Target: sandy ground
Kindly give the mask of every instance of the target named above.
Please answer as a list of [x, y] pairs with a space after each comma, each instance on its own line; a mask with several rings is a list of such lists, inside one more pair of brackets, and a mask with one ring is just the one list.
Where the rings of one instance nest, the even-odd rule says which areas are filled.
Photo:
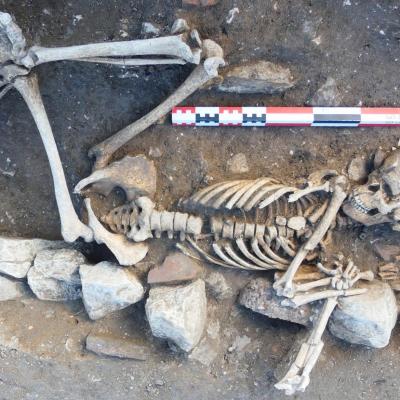
[[[177, 16], [183, 16], [205, 36], [223, 44], [229, 65], [259, 59], [282, 63], [290, 68], [298, 81], [296, 87], [280, 96], [226, 96], [212, 90], [200, 91], [184, 103], [190, 105], [304, 105], [328, 76], [336, 79], [345, 105], [398, 106], [399, 27], [399, 7], [392, 1], [318, 1], [221, 0], [219, 5], [207, 9], [181, 8], [181, 1], [72, 0], [67, 2], [0, 0], [1, 9], [14, 14], [30, 42], [50, 46], [121, 39], [124, 30], [130, 39], [140, 37], [141, 22], [149, 21], [158, 24], [166, 33]], [[151, 337], [141, 303], [95, 323], [88, 320], [81, 303], [55, 304], [28, 298], [21, 302], [4, 302], [0, 308], [0, 341], [3, 345], [0, 355], [0, 399], [154, 399], [278, 399], [286, 397], [273, 389], [275, 367], [287, 351], [301, 328], [259, 316], [237, 306], [234, 299], [218, 303], [209, 296], [209, 320], [220, 322], [220, 339], [215, 360], [208, 367], [169, 350], [166, 344]], [[322, 167], [344, 169], [353, 155], [366, 154], [380, 146], [386, 150], [398, 143], [400, 129], [350, 129], [286, 128], [262, 129], [226, 128], [173, 128], [168, 119], [164, 124], [153, 126], [122, 149], [115, 158], [128, 154], [149, 154], [151, 147], [159, 149], [162, 156], [154, 159], [158, 169], [158, 202], [165, 207], [171, 207], [200, 187], [206, 176], [216, 180], [230, 178], [226, 162], [236, 153], [245, 153], [250, 168], [245, 177], [272, 176], [291, 183]], [[58, 143], [70, 188], [90, 172], [91, 164], [86, 154], [89, 148], [149, 111], [176, 88], [190, 72], [191, 67], [170, 66], [123, 69], [115, 67], [66, 62], [61, 62], [37, 67], [43, 99]], [[6, 235], [60, 239], [58, 218], [47, 160], [38, 134], [26, 107], [17, 93], [11, 91], [0, 103], [0, 169], [15, 172], [14, 176], [0, 173], [0, 233]], [[399, 350], [400, 340], [395, 329], [391, 344], [381, 351], [344, 344], [326, 334], [326, 345], [306, 394], [297, 397], [307, 399], [398, 399]], [[98, 357], [83, 351], [83, 340], [89, 332], [102, 332], [130, 338], [147, 347], [150, 355], [147, 362], [123, 361]], [[399, 236], [384, 228], [366, 230], [361, 239], [358, 231], [351, 231], [337, 241], [337, 247], [350, 254], [360, 265], [374, 267], [378, 262], [371, 250], [371, 242], [379, 238], [398, 244]], [[156, 263], [164, 258], [172, 242], [153, 243], [147, 263]], [[223, 272], [236, 291], [254, 276], [248, 273]], [[101, 248], [86, 247], [85, 251], [92, 262], [110, 256]], [[239, 351], [228, 352], [234, 341], [247, 336], [249, 344]], [[231, 24], [226, 23], [228, 11], [237, 6], [240, 11]]]

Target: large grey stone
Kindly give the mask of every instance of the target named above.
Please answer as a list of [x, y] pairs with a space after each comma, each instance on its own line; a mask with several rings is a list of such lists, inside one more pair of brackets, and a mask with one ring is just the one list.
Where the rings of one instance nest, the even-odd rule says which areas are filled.
[[295, 308], [283, 306], [281, 304], [282, 298], [276, 295], [271, 282], [266, 278], [258, 278], [249, 282], [241, 292], [239, 298], [239, 304], [240, 304], [256, 312], [272, 318], [280, 319], [300, 324], [306, 326], [311, 326], [311, 318], [313, 315], [313, 310], [312, 305], [308, 304]]
[[51, 241], [39, 239], [26, 239], [16, 238], [0, 237], [0, 272], [7, 275], [17, 278], [25, 278], [29, 269], [33, 264], [34, 259], [37, 253], [42, 250], [47, 249], [62, 248], [66, 243], [59, 241]]
[[261, 60], [256, 62], [248, 63], [233, 67], [229, 69], [225, 72], [223, 82], [218, 86], [218, 90], [224, 92], [244, 94], [274, 94], [283, 92], [295, 85], [295, 82], [289, 69], [280, 65]]
[[170, 340], [184, 351], [189, 352], [198, 344], [202, 336], [206, 322], [207, 306], [204, 281], [198, 280], [190, 284], [171, 287], [155, 287], [150, 290], [149, 297], [146, 303], [146, 313], [153, 335], [157, 337]]
[[14, 300], [15, 299], [22, 297], [26, 293], [25, 288], [25, 284], [22, 282], [17, 281], [6, 278], [7, 277], [0, 276], [0, 301]]
[[85, 263], [86, 259], [81, 253], [76, 250], [70, 249], [57, 249], [53, 250], [43, 250], [39, 251], [34, 261], [34, 264], [27, 274], [28, 282], [31, 289], [38, 298], [42, 300], [57, 301], [62, 301], [75, 300], [81, 298], [81, 293], [79, 271], [79, 266]]
[[121, 267], [106, 261], [93, 265], [82, 265], [79, 271], [82, 284], [82, 295], [85, 308], [90, 318], [94, 320], [101, 318], [112, 312], [123, 309], [141, 300], [144, 294], [144, 290], [142, 285], [134, 273], [129, 269]]
[[331, 317], [329, 323], [329, 329], [332, 334], [337, 337], [351, 343], [364, 345], [377, 348], [385, 347], [389, 342], [392, 330], [395, 326], [398, 314], [395, 295], [389, 285], [383, 282], [375, 281], [372, 284], [362, 286], [369, 288], [367, 292], [357, 296], [343, 297], [339, 299], [338, 304]]
[[148, 356], [148, 350], [143, 346], [139, 345], [131, 340], [127, 339], [117, 338], [111, 336], [91, 334], [86, 338], [86, 349], [95, 353], [99, 355], [103, 355], [107, 356], [120, 358], [125, 359], [146, 360]]

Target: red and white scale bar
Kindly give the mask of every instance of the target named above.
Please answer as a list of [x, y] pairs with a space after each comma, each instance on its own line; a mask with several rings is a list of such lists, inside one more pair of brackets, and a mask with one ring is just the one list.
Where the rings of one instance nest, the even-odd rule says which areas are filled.
[[357, 107], [175, 107], [172, 111], [172, 124], [180, 126], [297, 126], [347, 127], [388, 126], [400, 126], [400, 108], [379, 108]]

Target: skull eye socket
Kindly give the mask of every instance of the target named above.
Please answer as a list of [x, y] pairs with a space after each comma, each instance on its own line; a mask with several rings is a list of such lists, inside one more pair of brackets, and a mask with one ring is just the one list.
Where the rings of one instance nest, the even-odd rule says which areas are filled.
[[378, 183], [372, 183], [374, 184], [370, 184], [368, 187], [368, 189], [372, 192], [376, 193], [380, 188], [380, 184]]

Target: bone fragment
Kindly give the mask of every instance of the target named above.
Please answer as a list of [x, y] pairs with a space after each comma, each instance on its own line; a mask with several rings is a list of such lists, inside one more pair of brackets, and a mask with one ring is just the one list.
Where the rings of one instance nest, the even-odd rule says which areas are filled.
[[335, 183], [332, 198], [326, 212], [314, 232], [308, 240], [300, 249], [292, 261], [284, 275], [279, 280], [274, 283], [274, 287], [277, 291], [278, 295], [283, 295], [287, 297], [294, 297], [294, 292], [293, 277], [294, 277], [298, 269], [309, 252], [315, 249], [315, 248], [321, 241], [335, 219], [338, 211], [340, 208], [347, 195], [340, 183]]
[[171, 110], [175, 106], [180, 103], [189, 96], [208, 82], [218, 76], [218, 68], [224, 65], [224, 59], [217, 57], [210, 57], [204, 61], [204, 63], [197, 66], [182, 85], [167, 99], [149, 113], [138, 120], [131, 124], [96, 146], [90, 149], [89, 156], [96, 158], [94, 169], [102, 168], [107, 165], [113, 153], [144, 130], [156, 122]]
[[14, 86], [22, 96], [31, 112], [38, 129], [44, 145], [49, 162], [53, 178], [55, 195], [58, 207], [61, 223], [61, 230], [63, 238], [67, 242], [72, 242], [81, 237], [87, 241], [91, 241], [93, 237], [91, 229], [82, 223], [77, 216], [70, 197], [62, 165], [53, 134], [40, 94], [38, 83], [36, 75], [33, 74], [28, 77], [19, 77], [15, 79]]
[[191, 48], [183, 41], [183, 36], [178, 35], [176, 36], [168, 36], [164, 37], [140, 40], [99, 43], [81, 45], [65, 47], [47, 48], [46, 47], [34, 46], [28, 50], [28, 54], [22, 59], [22, 64], [27, 67], [30, 68], [43, 63], [64, 60], [69, 60], [88, 59], [100, 57], [121, 57], [144, 56], [160, 56], [175, 57], [197, 65], [200, 61], [200, 54], [196, 51], [192, 52]]
[[90, 199], [86, 197], [85, 203], [88, 213], [89, 226], [92, 228], [94, 235], [94, 240], [99, 244], [103, 243], [107, 246], [117, 259], [120, 265], [129, 266], [134, 265], [142, 260], [146, 255], [148, 251], [148, 246], [144, 243], [133, 243], [127, 240], [125, 236], [121, 234], [114, 234], [106, 230], [97, 218], [92, 209]]

